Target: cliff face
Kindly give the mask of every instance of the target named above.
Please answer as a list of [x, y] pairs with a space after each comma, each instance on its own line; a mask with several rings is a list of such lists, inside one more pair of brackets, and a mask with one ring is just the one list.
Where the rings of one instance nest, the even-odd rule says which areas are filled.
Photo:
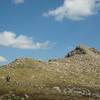
[[100, 100], [100, 52], [95, 49], [96, 48], [91, 48], [84, 46], [78, 46], [70, 52], [63, 58], [59, 59], [49, 60], [48, 62], [44, 62], [36, 60], [34, 60], [30, 58], [23, 58], [17, 59], [13, 62], [0, 68], [0, 100], [9, 100], [7, 99], [16, 100]]

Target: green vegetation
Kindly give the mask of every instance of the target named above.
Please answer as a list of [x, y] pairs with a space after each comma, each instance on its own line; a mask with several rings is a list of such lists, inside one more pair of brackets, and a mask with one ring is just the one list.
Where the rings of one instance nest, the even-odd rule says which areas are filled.
[[[59, 59], [51, 60], [48, 62], [44, 62], [36, 60], [34, 60], [30, 58], [21, 58], [17, 59], [11, 63], [0, 68], [0, 100], [100, 100], [100, 52], [95, 49], [82, 46], [79, 46], [69, 53], [71, 55], [66, 56], [65, 58]], [[7, 79], [9, 76], [9, 82]]]

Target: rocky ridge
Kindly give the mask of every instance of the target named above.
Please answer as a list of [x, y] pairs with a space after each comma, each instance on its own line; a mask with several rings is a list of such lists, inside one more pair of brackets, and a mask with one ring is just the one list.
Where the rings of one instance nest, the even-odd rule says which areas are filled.
[[[19, 58], [7, 65], [6, 65], [0, 69], [0, 92], [4, 99], [0, 99], [3, 100], [7, 100], [6, 97], [8, 98], [8, 97], [12, 100], [16, 100], [18, 99], [12, 99], [14, 94], [15, 95], [14, 98], [19, 98], [18, 100], [22, 100], [20, 99], [23, 98], [23, 100], [100, 100], [100, 51], [99, 51], [94, 48], [86, 47], [88, 46], [79, 45], [65, 56], [64, 58], [58, 59], [52, 59], [47, 62], [40, 61], [31, 59], [32, 58]], [[8, 75], [10, 78], [10, 82], [7, 82], [6, 78], [7, 78]], [[4, 93], [4, 94], [1, 93], [5, 92]], [[4, 96], [7, 95], [9, 96]]]

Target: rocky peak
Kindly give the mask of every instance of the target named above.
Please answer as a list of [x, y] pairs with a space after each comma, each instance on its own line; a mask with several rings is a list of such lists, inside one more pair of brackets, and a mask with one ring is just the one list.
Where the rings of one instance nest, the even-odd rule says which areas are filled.
[[88, 46], [82, 45], [78, 45], [80, 46], [76, 46], [74, 50], [70, 51], [65, 57], [65, 58], [73, 56], [77, 54], [80, 55], [84, 55], [89, 54], [90, 55], [99, 54], [100, 56], [100, 51], [98, 51], [94, 48], [89, 48]]
[[65, 57], [65, 58], [73, 56], [77, 54], [81, 55], [82, 54], [86, 54], [87, 52], [86, 51], [87, 47], [83, 46], [79, 45], [81, 46], [76, 46], [74, 50], [70, 51]]

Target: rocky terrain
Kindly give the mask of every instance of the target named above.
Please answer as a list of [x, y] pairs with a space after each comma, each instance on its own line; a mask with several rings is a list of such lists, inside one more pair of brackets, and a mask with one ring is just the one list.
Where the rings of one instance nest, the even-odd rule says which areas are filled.
[[65, 56], [64, 58], [58, 59], [52, 59], [47, 62], [40, 61], [29, 58], [19, 58], [7, 65], [1, 66], [0, 69], [0, 100], [100, 100], [100, 51], [99, 51], [94, 48], [92, 48], [85, 46], [80, 45], [75, 48], [66, 55]]

